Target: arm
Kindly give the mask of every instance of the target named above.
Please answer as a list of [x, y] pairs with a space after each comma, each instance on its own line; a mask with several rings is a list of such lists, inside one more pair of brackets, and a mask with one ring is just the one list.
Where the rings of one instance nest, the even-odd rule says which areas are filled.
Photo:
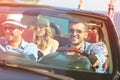
[[29, 43], [24, 50], [26, 51], [24, 51], [28, 56], [28, 57], [32, 59], [37, 61], [38, 57], [38, 51], [37, 46], [33, 43]]
[[97, 45], [95, 45], [91, 51], [91, 53], [95, 55], [97, 57], [98, 61], [98, 65], [97, 72], [101, 72], [103, 68], [102, 67], [105, 62], [105, 58], [106, 59], [104, 54], [103, 49], [101, 46]]
[[54, 52], [58, 49], [59, 43], [57, 40], [53, 39], [52, 40], [52, 44], [51, 51], [49, 52]]

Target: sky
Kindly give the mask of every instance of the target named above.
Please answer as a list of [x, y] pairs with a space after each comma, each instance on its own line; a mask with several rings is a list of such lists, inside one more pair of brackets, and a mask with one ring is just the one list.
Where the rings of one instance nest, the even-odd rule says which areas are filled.
[[[84, 3], [83, 8], [86, 10], [92, 10], [95, 11], [93, 10], [105, 11], [109, 8], [108, 7], [109, 0], [85, 0], [83, 1]], [[59, 6], [64, 7], [77, 9], [79, 1], [80, 0], [41, 0], [40, 3], [41, 4], [46, 4], [49, 5], [47, 4], [54, 6], [52, 5], [56, 6]], [[115, 11], [120, 11], [120, 0], [116, 0], [115, 7]]]

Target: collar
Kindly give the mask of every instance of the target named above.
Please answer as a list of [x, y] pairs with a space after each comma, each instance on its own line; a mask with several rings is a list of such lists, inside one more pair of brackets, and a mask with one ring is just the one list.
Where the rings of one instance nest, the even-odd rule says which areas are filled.
[[[19, 48], [24, 49], [27, 43], [26, 40], [25, 42], [23, 38], [21, 44]], [[10, 46], [6, 40], [5, 44], [6, 42], [6, 48], [10, 49]]]
[[71, 46], [71, 45], [68, 47], [74, 47], [79, 49], [83, 46], [84, 42], [83, 40], [79, 45], [75, 46]]

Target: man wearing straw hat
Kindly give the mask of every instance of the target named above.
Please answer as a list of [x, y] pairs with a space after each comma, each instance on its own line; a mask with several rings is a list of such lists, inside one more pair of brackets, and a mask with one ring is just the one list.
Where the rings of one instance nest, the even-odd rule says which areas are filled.
[[7, 51], [14, 52], [19, 54], [23, 54], [29, 58], [33, 60], [37, 60], [38, 56], [37, 47], [34, 43], [29, 43], [25, 41], [24, 40], [22, 37], [22, 33], [23, 33], [25, 28], [27, 27], [25, 26], [24, 25], [20, 23], [22, 18], [23, 18], [23, 15], [21, 14], [9, 14], [6, 21], [2, 23], [2, 27], [4, 34], [5, 37], [0, 39], [0, 48], [1, 48], [0, 50], [3, 51]]

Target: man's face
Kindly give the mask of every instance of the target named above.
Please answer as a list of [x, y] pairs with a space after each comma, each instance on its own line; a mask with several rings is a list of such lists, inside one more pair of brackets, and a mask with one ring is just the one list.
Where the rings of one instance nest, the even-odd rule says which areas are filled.
[[84, 42], [84, 38], [88, 35], [87, 34], [85, 30], [85, 25], [82, 23], [74, 23], [76, 24], [71, 23], [70, 26], [68, 36], [70, 41], [72, 45], [77, 45], [81, 43], [83, 40]]
[[8, 25], [3, 27], [4, 34], [8, 41], [16, 41], [22, 34], [22, 30], [17, 27], [18, 26], [12, 25]]

